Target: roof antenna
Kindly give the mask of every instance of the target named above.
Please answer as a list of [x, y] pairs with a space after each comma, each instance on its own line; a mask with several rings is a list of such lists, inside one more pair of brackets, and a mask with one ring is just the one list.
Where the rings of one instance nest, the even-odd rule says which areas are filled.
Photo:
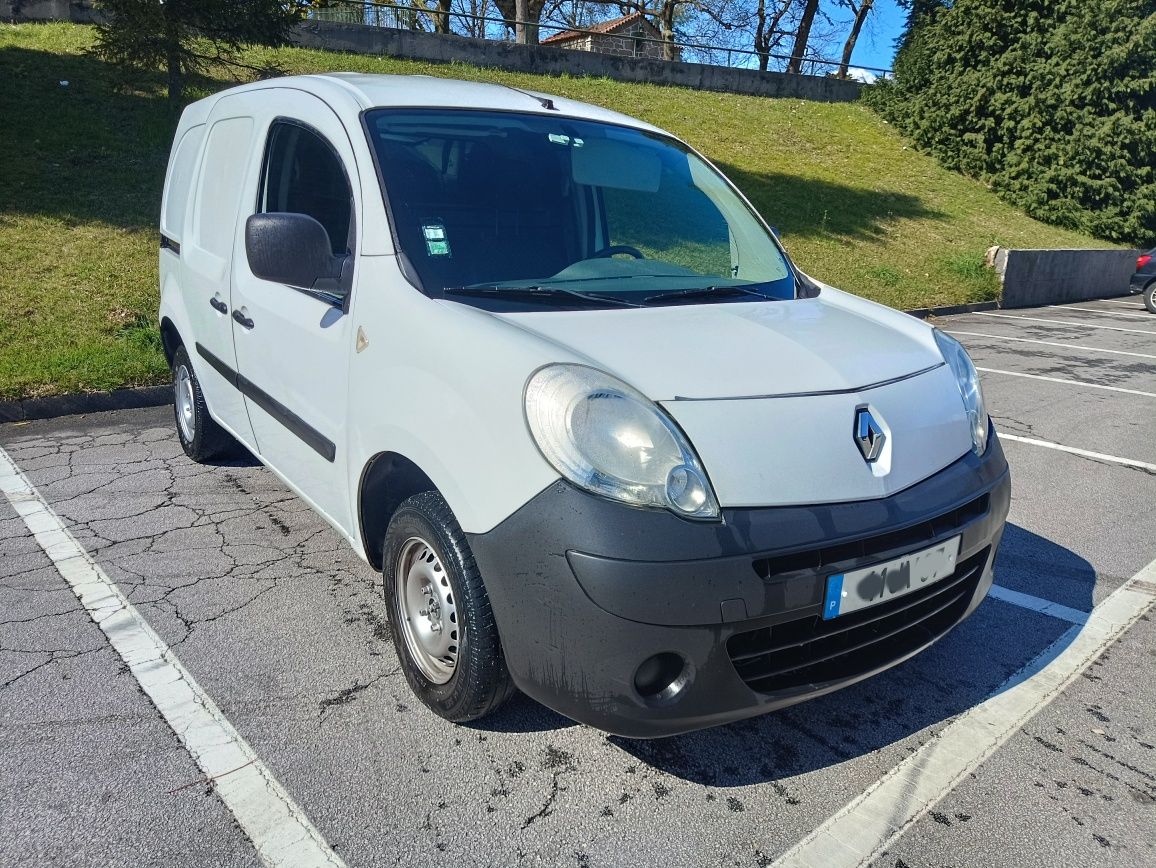
[[544, 109], [554, 111], [558, 110], [553, 101], [548, 97], [536, 95], [534, 94], [509, 85], [502, 85], [509, 89], [520, 93], [537, 101]]

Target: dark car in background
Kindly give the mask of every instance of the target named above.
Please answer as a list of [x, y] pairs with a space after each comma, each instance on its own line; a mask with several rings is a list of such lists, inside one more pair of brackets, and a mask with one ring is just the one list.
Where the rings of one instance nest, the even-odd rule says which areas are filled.
[[1132, 277], [1130, 283], [1130, 293], [1141, 293], [1146, 307], [1149, 312], [1156, 313], [1156, 247], [1139, 256], [1137, 260], [1136, 272]]

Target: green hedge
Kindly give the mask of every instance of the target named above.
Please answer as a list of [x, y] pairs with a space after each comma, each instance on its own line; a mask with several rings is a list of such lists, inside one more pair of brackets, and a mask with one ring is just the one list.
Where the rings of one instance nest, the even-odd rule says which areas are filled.
[[923, 149], [935, 155], [946, 166], [988, 183], [1001, 197], [1043, 221], [1120, 242], [1145, 246], [1156, 244], [1156, 0], [957, 0], [947, 8], [935, 9], [917, 21], [897, 59], [894, 79], [868, 89], [864, 98]]

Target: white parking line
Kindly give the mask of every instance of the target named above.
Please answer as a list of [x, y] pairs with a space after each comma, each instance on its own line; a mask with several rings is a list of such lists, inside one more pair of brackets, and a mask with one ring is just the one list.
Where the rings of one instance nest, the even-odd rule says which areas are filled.
[[1076, 448], [1053, 442], [1006, 433], [1000, 431], [998, 435], [1001, 441], [1012, 441], [1056, 450], [1103, 462], [1112, 463], [1144, 470], [1149, 472], [1156, 473], [1156, 464]]
[[1105, 330], [1110, 330], [1123, 332], [1156, 335], [1156, 331], [1151, 331], [1113, 326], [1102, 325], [1085, 322], [1068, 321], [1019, 315], [1003, 314], [988, 312], [976, 312], [970, 315], [1011, 319], [1025, 321], [1033, 321], [1047, 323]]
[[255, 847], [264, 865], [291, 868], [322, 866], [341, 868], [344, 864], [288, 794], [158, 635], [76, 540], [4, 450], [0, 448], [0, 488], [75, 595], [209, 780], [214, 781], [214, 789]]
[[976, 366], [976, 370], [987, 373], [1032, 379], [1067, 385], [1071, 385], [1111, 391], [1146, 397], [1156, 398], [1156, 393], [1094, 383], [1086, 381], [1059, 378], [1042, 375], [988, 368]]
[[1133, 300], [1113, 299], [1101, 299], [1105, 303], [1127, 306], [1137, 309], [1143, 309], [1143, 304], [1137, 297], [1133, 297]]
[[1153, 315], [1145, 313], [1126, 313], [1122, 311], [1112, 310], [1107, 310], [1069, 305], [1048, 305], [1047, 308], [1069, 311], [1084, 312], [1106, 316], [1131, 318], [1140, 319], [1148, 319], [1150, 322]]
[[[1156, 602], [1156, 560], [1093, 608], [1082, 625], [1073, 625], [1064, 634], [981, 703], [965, 712], [773, 863], [781, 868], [853, 868], [872, 862], [1074, 681], [1080, 674]], [[774, 846], [769, 840], [763, 849]]]
[[1055, 602], [1007, 588], [1000, 585], [993, 585], [988, 593], [990, 597], [997, 600], [1034, 611], [1075, 624], [1081, 625], [1087, 622], [1089, 616], [1088, 612], [1065, 606]]
[[967, 331], [947, 328], [948, 333], [985, 338], [1001, 341], [1012, 341], [1063, 348], [1105, 353], [1156, 360], [1156, 354], [1149, 354], [1136, 352], [1085, 346], [1066, 343], [1024, 338]]

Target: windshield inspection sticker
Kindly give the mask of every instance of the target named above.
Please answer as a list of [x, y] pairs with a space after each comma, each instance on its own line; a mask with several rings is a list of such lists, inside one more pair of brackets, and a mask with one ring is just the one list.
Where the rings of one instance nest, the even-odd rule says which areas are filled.
[[444, 225], [440, 223], [431, 223], [422, 225], [423, 234], [427, 248], [428, 256], [450, 256], [451, 253]]

